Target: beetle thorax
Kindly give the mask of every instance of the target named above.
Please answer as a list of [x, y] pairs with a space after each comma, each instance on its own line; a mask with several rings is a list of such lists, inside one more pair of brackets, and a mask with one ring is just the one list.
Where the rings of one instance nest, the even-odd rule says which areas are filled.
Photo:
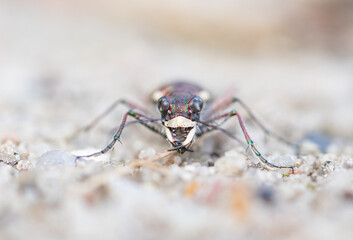
[[181, 146], [190, 147], [194, 140], [196, 131], [196, 122], [189, 119], [183, 116], [177, 116], [167, 121], [164, 121], [164, 124], [168, 141], [175, 147]]

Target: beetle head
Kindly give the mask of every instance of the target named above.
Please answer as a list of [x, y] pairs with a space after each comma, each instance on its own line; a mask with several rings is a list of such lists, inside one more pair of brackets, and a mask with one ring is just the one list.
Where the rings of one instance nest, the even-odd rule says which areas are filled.
[[199, 118], [203, 106], [203, 102], [201, 98], [197, 96], [192, 97], [190, 100], [180, 99], [174, 99], [170, 103], [170, 101], [165, 95], [158, 100], [158, 108], [160, 112], [163, 123], [168, 141], [178, 152], [183, 153], [191, 150], [187, 149], [191, 146], [195, 139], [196, 135], [196, 122]]

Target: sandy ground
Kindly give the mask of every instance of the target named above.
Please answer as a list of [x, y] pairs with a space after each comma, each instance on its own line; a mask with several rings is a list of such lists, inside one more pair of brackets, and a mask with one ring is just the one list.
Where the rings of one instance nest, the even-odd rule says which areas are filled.
[[[250, 1], [247, 7], [257, 6], [254, 11], [243, 11], [241, 4], [231, 5], [229, 0], [193, 11], [198, 1], [167, 6], [156, 0], [140, 5], [135, 1], [123, 4], [121, 9], [111, 1], [105, 0], [98, 6], [75, 1], [72, 6], [66, 1], [49, 4], [39, 0], [26, 3], [0, 1], [0, 8], [0, 222], [0, 239], [279, 239], [353, 239], [353, 110], [353, 72], [348, 31], [340, 31], [325, 22], [331, 16], [325, 12], [327, 7], [315, 8], [317, 1], [311, 1], [303, 16], [295, 15], [304, 8], [300, 4], [272, 12], [272, 3], [256, 5], [257, 1]], [[75, 165], [73, 154], [85, 154], [102, 149], [108, 142], [128, 108], [121, 106], [92, 130], [67, 140], [75, 131], [88, 123], [118, 98], [125, 98], [144, 106], [154, 117], [158, 117], [155, 107], [148, 101], [152, 90], [174, 79], [190, 80], [210, 90], [214, 97], [233, 94], [242, 98], [269, 128], [297, 144], [300, 148], [294, 149], [265, 136], [244, 114], [249, 131], [260, 151], [271, 161], [278, 164], [296, 163], [295, 175], [286, 170], [266, 170], [244, 146], [218, 133], [200, 138], [193, 147], [194, 152], [181, 155], [165, 152], [170, 147], [165, 140], [141, 126], [129, 126], [122, 136], [122, 145], [118, 144], [114, 150], [101, 157], [80, 161]], [[312, 23], [303, 31], [303, 25], [289, 25], [295, 27], [298, 33], [312, 32], [298, 39], [288, 34], [288, 26], [279, 24], [284, 16], [288, 25], [297, 17], [322, 21], [319, 29]], [[235, 119], [224, 126], [242, 139], [241, 132]], [[240, 14], [234, 20], [231, 9]], [[346, 9], [339, 4], [335, 11]], [[214, 15], [207, 14], [210, 8], [214, 10]], [[260, 12], [264, 13], [263, 19], [256, 16]]]

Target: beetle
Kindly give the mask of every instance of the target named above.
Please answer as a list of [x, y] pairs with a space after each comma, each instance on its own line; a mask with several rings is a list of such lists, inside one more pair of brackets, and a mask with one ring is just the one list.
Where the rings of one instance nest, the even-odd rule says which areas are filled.
[[[211, 97], [210, 93], [199, 86], [192, 83], [182, 81], [178, 81], [163, 86], [152, 93], [152, 100], [157, 107], [160, 113], [161, 118], [152, 118], [146, 115], [144, 110], [133, 103], [124, 99], [120, 99], [116, 101], [105, 111], [95, 119], [86, 127], [82, 130], [87, 131], [97, 124], [101, 119], [112, 111], [117, 105], [122, 104], [128, 106], [130, 110], [126, 112], [121, 123], [112, 140], [103, 150], [95, 153], [83, 156], [78, 156], [78, 158], [86, 158], [98, 156], [107, 152], [119, 141], [124, 128], [128, 124], [135, 123], [139, 123], [165, 138], [169, 142], [172, 147], [169, 151], [176, 151], [182, 154], [187, 151], [192, 152], [191, 146], [195, 142], [196, 138], [215, 130], [219, 130], [228, 136], [238, 141], [241, 141], [227, 130], [220, 126], [231, 118], [236, 117], [245, 138], [247, 145], [251, 150], [264, 165], [269, 168], [290, 168], [294, 173], [294, 166], [290, 165], [282, 166], [271, 163], [258, 151], [246, 128], [243, 120], [238, 111], [232, 110], [224, 113], [220, 113], [229, 107], [233, 104], [238, 103], [248, 114], [253, 121], [267, 134], [287, 144], [293, 144], [284, 138], [268, 130], [255, 116], [248, 106], [240, 99], [236, 97], [231, 97], [217, 103], [210, 101]], [[208, 112], [214, 115], [206, 114], [202, 115], [206, 105], [208, 105]], [[127, 117], [132, 117], [136, 121], [127, 122]]]

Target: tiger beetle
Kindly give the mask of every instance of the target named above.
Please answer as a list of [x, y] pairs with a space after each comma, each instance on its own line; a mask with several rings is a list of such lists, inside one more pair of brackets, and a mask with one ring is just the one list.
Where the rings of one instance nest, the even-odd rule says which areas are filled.
[[[187, 151], [192, 152], [191, 147], [196, 138], [215, 130], [219, 130], [228, 136], [238, 141], [241, 141], [227, 130], [220, 126], [232, 117], [236, 117], [247, 143], [247, 145], [262, 163], [269, 168], [290, 168], [294, 173], [294, 166], [290, 165], [282, 166], [276, 165], [265, 159], [255, 146], [253, 141], [247, 131], [241, 116], [235, 109], [215, 116], [214, 115], [237, 103], [247, 112], [249, 116], [265, 133], [287, 144], [292, 145], [289, 141], [270, 131], [258, 120], [250, 109], [243, 101], [236, 97], [231, 97], [217, 103], [210, 101], [210, 93], [195, 84], [184, 82], [175, 82], [164, 86], [152, 93], [152, 100], [156, 104], [161, 116], [160, 118], [152, 118], [146, 115], [144, 110], [133, 103], [122, 99], [116, 101], [102, 114], [95, 119], [86, 127], [82, 130], [87, 131], [97, 124], [100, 120], [112, 111], [117, 105], [122, 104], [128, 106], [130, 109], [124, 116], [120, 126], [114, 136], [112, 141], [101, 151], [89, 155], [81, 156], [77, 158], [87, 158], [101, 155], [112, 149], [116, 142], [120, 140], [121, 135], [125, 126], [134, 123], [140, 123], [149, 129], [165, 138], [169, 142], [172, 147], [169, 151], [176, 151], [182, 154]], [[135, 121], [127, 122], [129, 116], [135, 119]], [[205, 104], [205, 114], [201, 114], [204, 107]]]

